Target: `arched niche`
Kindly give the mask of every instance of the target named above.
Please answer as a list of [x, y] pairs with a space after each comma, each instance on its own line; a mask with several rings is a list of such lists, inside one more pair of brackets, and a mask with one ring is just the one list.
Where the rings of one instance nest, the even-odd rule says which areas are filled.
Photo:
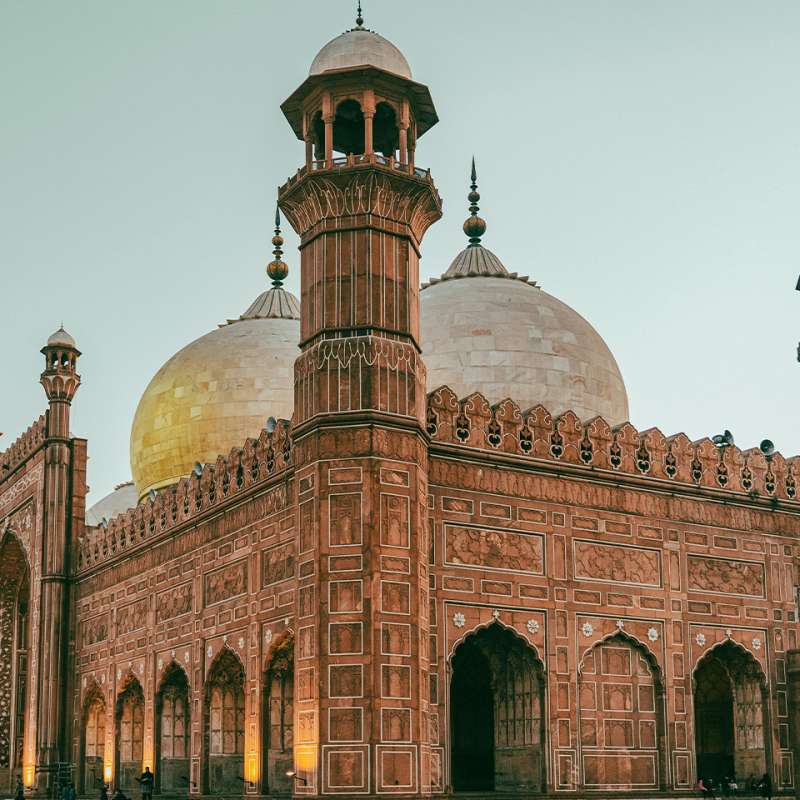
[[116, 762], [115, 777], [116, 785], [124, 792], [140, 790], [137, 779], [141, 776], [143, 769], [144, 741], [144, 696], [141, 684], [136, 676], [129, 672], [124, 680], [116, 702], [115, 711], [116, 751]]
[[530, 795], [544, 790], [546, 777], [543, 665], [530, 645], [511, 630], [495, 623], [468, 635], [456, 648], [450, 662], [451, 676], [449, 693], [451, 741], [451, 780], [455, 791], [506, 791]]
[[333, 127], [333, 150], [347, 155], [365, 153], [365, 126], [364, 115], [360, 103], [355, 99], [349, 98], [337, 104]]
[[205, 785], [207, 794], [229, 794], [234, 786], [240, 788], [244, 778], [245, 732], [245, 698], [244, 687], [245, 675], [242, 663], [236, 654], [228, 647], [222, 647], [209, 671], [205, 686], [204, 719], [204, 736], [206, 759]]
[[105, 763], [106, 715], [106, 703], [102, 690], [96, 681], [92, 681], [87, 690], [83, 701], [81, 719], [80, 764], [77, 789], [80, 794], [99, 794], [101, 786], [105, 781], [104, 767]]
[[156, 790], [163, 794], [188, 794], [191, 777], [191, 760], [190, 745], [191, 723], [190, 689], [187, 676], [183, 668], [173, 660], [164, 670], [155, 699], [155, 725], [156, 743], [155, 752], [157, 760], [156, 775]]
[[293, 790], [293, 779], [285, 774], [294, 768], [293, 748], [294, 744], [294, 677], [295, 639], [293, 631], [287, 629], [274, 641], [266, 658], [262, 675], [262, 740], [263, 746], [262, 793], [267, 794], [291, 794]]
[[373, 150], [382, 154], [387, 158], [393, 156], [400, 146], [400, 132], [398, 124], [397, 113], [393, 105], [385, 101], [381, 101], [376, 104], [373, 122]]
[[[29, 618], [30, 588], [30, 570], [27, 555], [13, 524], [7, 525], [0, 541], [0, 781], [7, 786], [14, 786], [17, 779], [21, 778], [25, 746], [27, 712], [29, 708], [28, 688], [29, 684], [30, 631]], [[25, 519], [30, 515], [31, 506], [27, 506], [28, 514], [23, 510], [16, 513], [16, 518]]]
[[653, 654], [640, 642], [622, 632], [618, 632], [597, 643], [583, 655], [579, 672], [578, 705], [580, 743], [580, 769], [581, 781], [585, 789], [599, 791], [627, 790], [634, 791], [665, 789], [666, 736], [663, 685], [661, 671]]
[[760, 777], [771, 763], [768, 730], [768, 694], [763, 670], [751, 653], [735, 642], [729, 640], [719, 644], [703, 655], [693, 673], [696, 766], [698, 779], [712, 779], [719, 785], [723, 777], [735, 774], [742, 781], [750, 774]]

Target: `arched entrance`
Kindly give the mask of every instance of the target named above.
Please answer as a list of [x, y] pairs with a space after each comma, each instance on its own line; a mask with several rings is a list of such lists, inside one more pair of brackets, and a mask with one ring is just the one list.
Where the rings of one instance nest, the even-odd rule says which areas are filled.
[[[28, 613], [30, 589], [30, 571], [25, 553], [19, 541], [10, 531], [6, 531], [0, 544], [0, 790], [13, 791], [17, 779], [21, 778], [24, 754], [25, 724], [28, 701], [28, 676], [29, 636]], [[24, 522], [27, 518], [23, 512], [17, 512]]]
[[291, 795], [294, 788], [292, 778], [285, 774], [293, 769], [294, 721], [293, 717], [294, 697], [294, 661], [295, 639], [293, 633], [287, 630], [275, 641], [268, 656], [263, 677], [262, 696], [262, 733], [263, 751], [262, 793], [274, 795]]
[[226, 646], [220, 652], [209, 673], [206, 685], [205, 704], [205, 735], [207, 759], [207, 774], [206, 778], [207, 792], [215, 794], [230, 794], [233, 787], [241, 787], [244, 778], [245, 720], [244, 671], [240, 659]]
[[155, 703], [156, 719], [156, 755], [158, 765], [156, 769], [157, 790], [164, 794], [187, 794], [190, 786], [190, 762], [189, 741], [191, 722], [188, 680], [185, 671], [173, 660], [165, 669]]
[[664, 715], [663, 688], [660, 671], [652, 655], [636, 641], [621, 632], [595, 645], [583, 656], [579, 677], [579, 710], [582, 776], [585, 788], [595, 790], [641, 790], [665, 789]]
[[765, 705], [763, 695], [765, 688], [763, 672], [753, 656], [742, 648], [729, 641], [705, 654], [694, 672], [695, 737], [697, 778], [713, 778], [716, 783], [727, 775], [735, 774], [741, 782], [750, 772], [759, 777], [766, 771], [767, 757], [764, 717]]
[[117, 700], [115, 712], [116, 730], [116, 765], [115, 774], [116, 786], [125, 793], [139, 789], [138, 779], [143, 771], [144, 717], [144, 697], [142, 687], [139, 681], [133, 674], [128, 674]]
[[496, 623], [467, 637], [456, 650], [451, 662], [450, 707], [452, 782], [455, 791], [503, 791], [526, 793], [542, 791], [545, 781], [543, 702], [544, 683], [542, 666], [531, 646], [511, 631]]
[[82, 719], [82, 766], [79, 776], [78, 789], [80, 793], [99, 793], [100, 788], [104, 781], [104, 762], [106, 731], [106, 703], [102, 692], [97, 683], [93, 682], [87, 691], [84, 701]]

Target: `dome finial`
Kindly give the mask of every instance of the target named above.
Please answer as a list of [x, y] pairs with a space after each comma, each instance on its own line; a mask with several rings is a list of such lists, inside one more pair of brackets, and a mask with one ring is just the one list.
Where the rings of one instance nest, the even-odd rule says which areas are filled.
[[280, 209], [276, 206], [275, 229], [275, 235], [272, 240], [272, 244], [275, 246], [274, 253], [276, 259], [267, 266], [267, 274], [273, 281], [273, 288], [280, 288], [288, 273], [288, 266], [281, 260], [283, 239], [280, 234]]
[[480, 207], [476, 204], [480, 199], [480, 195], [477, 191], [477, 178], [474, 155], [472, 160], [471, 181], [471, 190], [468, 196], [470, 203], [469, 211], [471, 215], [464, 224], [463, 228], [466, 235], [470, 237], [470, 246], [476, 246], [480, 244], [481, 236], [486, 232], [486, 222], [476, 215]]

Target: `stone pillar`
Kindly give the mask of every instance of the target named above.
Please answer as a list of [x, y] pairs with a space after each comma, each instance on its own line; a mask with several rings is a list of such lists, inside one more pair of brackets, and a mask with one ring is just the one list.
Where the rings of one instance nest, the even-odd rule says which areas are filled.
[[[280, 197], [281, 210], [301, 237], [302, 352], [295, 365], [295, 501], [299, 510], [298, 560], [300, 577], [297, 628], [295, 757], [298, 794], [429, 794], [428, 679], [427, 456], [425, 370], [419, 355], [418, 245], [427, 227], [441, 216], [439, 198], [431, 182], [371, 164], [309, 174]], [[349, 197], [360, 197], [358, 207], [350, 209]]]
[[[786, 677], [787, 685], [789, 740], [791, 752], [795, 754], [800, 753], [800, 649], [788, 650], [786, 656], [787, 673]], [[800, 800], [800, 782], [797, 775], [797, 765], [795, 762], [794, 789], [796, 798]]]
[[[69, 415], [71, 402], [80, 384], [80, 378], [76, 372], [76, 363], [80, 353], [71, 337], [63, 329], [52, 335], [41, 352], [45, 355], [47, 365], [40, 379], [49, 400], [45, 451], [44, 500], [42, 547], [33, 568], [41, 570], [38, 636], [38, 659], [31, 659], [31, 680], [37, 680], [37, 705], [35, 731], [37, 773], [35, 787], [36, 793], [51, 794], [58, 781], [58, 763], [70, 761], [66, 732], [66, 701], [70, 672], [68, 661], [69, 625], [69, 572], [72, 450], [69, 429]], [[32, 602], [35, 589], [35, 582], [32, 586]]]

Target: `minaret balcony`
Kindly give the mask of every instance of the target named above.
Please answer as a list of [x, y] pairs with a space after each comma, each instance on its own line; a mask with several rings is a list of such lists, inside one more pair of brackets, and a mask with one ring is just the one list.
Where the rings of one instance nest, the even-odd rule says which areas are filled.
[[329, 159], [313, 160], [310, 164], [299, 169], [295, 175], [290, 177], [287, 181], [279, 190], [279, 199], [300, 181], [310, 173], [326, 172], [369, 167], [376, 167], [394, 173], [401, 173], [408, 176], [431, 184], [431, 188], [438, 198], [429, 169], [423, 169], [397, 159], [393, 156], [387, 157], [378, 153], [369, 154], [353, 154]]

